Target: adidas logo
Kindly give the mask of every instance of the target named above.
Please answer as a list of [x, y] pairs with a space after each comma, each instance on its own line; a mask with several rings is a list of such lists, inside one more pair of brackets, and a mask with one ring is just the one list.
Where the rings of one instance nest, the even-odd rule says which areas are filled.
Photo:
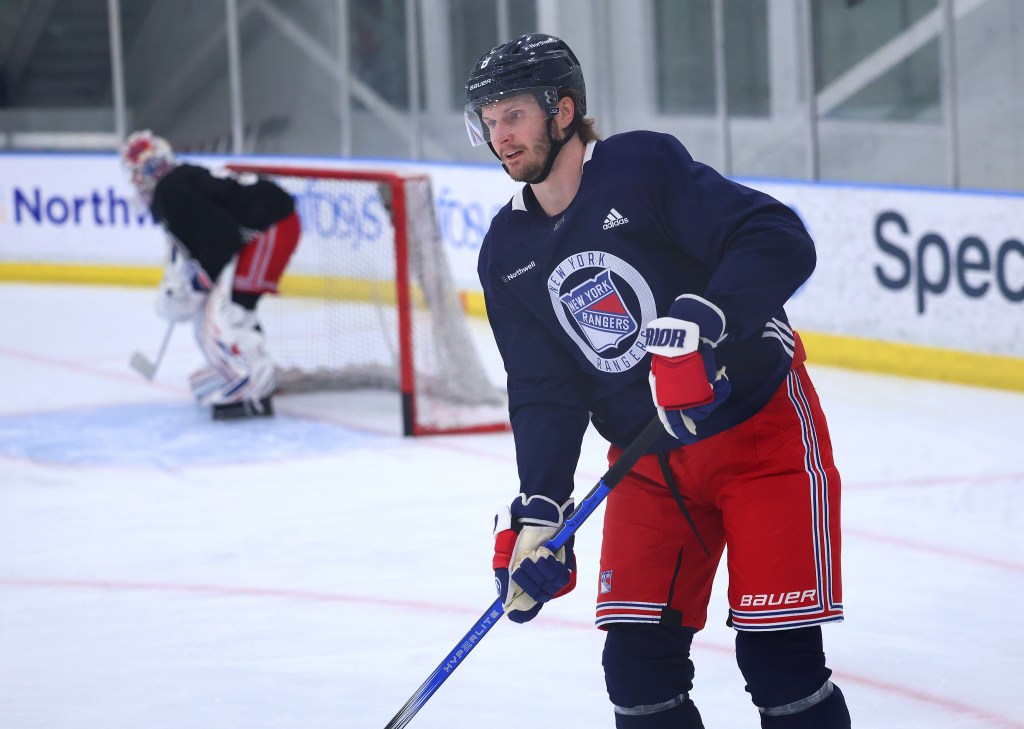
[[603, 229], [607, 230], [620, 225], [623, 225], [629, 222], [629, 219], [620, 214], [615, 208], [612, 208], [604, 220]]

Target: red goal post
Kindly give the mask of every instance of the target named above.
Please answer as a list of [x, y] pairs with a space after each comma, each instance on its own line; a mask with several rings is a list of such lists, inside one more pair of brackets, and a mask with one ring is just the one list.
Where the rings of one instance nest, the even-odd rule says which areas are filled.
[[508, 430], [507, 398], [492, 359], [489, 369], [481, 355], [481, 343], [493, 342], [483, 322], [470, 322], [453, 278], [438, 227], [429, 175], [391, 171], [310, 168], [256, 164], [229, 164], [227, 169], [240, 174], [249, 173], [272, 180], [294, 196], [304, 232], [281, 285], [282, 295], [261, 300], [260, 317], [268, 331], [268, 344], [277, 366], [281, 393], [325, 390], [390, 389], [399, 392], [404, 435], [496, 432]]

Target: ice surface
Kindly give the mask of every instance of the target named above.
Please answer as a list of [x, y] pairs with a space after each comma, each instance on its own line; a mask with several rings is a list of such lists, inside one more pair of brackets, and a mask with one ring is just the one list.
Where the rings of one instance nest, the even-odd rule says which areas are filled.
[[[383, 727], [492, 601], [490, 515], [515, 492], [515, 471], [511, 435], [400, 438], [397, 395], [377, 394], [278, 397], [275, 419], [214, 423], [187, 398], [186, 375], [201, 362], [189, 331], [180, 327], [152, 384], [127, 367], [133, 350], [155, 356], [164, 328], [151, 311], [151, 292], [116, 288], [0, 285], [0, 602], [0, 727], [7, 729]], [[934, 729], [1024, 728], [1018, 696], [1024, 671], [1024, 631], [1015, 611], [1024, 601], [1024, 395], [849, 372], [813, 366], [844, 478], [844, 624], [824, 627], [826, 651], [858, 727]], [[579, 531], [580, 587], [525, 627], [501, 621], [412, 721], [412, 727], [613, 727], [600, 666], [602, 634], [592, 627], [600, 512]], [[732, 656], [732, 633], [725, 625], [724, 581], [718, 579], [708, 626], [695, 640], [696, 698], [708, 727], [735, 729], [759, 725]], [[577, 492], [585, 494], [604, 470], [604, 444], [591, 432], [584, 446]]]

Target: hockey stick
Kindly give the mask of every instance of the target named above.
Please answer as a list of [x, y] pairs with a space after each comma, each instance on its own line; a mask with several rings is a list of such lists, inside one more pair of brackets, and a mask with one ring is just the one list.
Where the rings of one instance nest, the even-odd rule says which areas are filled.
[[159, 366], [163, 358], [175, 326], [175, 322], [169, 322], [169, 323], [161, 345], [155, 360], [151, 361], [139, 352], [135, 352], [130, 359], [130, 366], [148, 380], [152, 381]]
[[[551, 539], [543, 545], [554, 553], [565, 544], [649, 448], [666, 432], [660, 419], [656, 416], [622, 453], [593, 488], [582, 500]], [[499, 620], [504, 613], [502, 601], [499, 596], [491, 605], [471, 629], [388, 723], [384, 729], [399, 729], [405, 727], [477, 644]]]

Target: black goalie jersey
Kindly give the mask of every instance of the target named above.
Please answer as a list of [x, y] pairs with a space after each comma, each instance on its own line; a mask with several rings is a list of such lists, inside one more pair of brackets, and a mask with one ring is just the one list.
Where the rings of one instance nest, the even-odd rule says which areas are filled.
[[256, 231], [263, 231], [291, 215], [295, 208], [293, 198], [273, 182], [261, 179], [249, 184], [242, 184], [233, 176], [215, 176], [207, 168], [182, 163], [169, 172], [156, 186], [151, 205], [152, 214], [186, 249], [191, 257], [200, 263], [211, 279], [216, 280], [223, 268]]
[[[650, 132], [630, 132], [588, 145], [579, 192], [564, 213], [548, 218], [526, 185], [495, 217], [481, 248], [478, 270], [485, 296], [488, 315], [508, 376], [509, 406], [523, 493], [543, 493], [561, 501], [568, 497], [588, 420], [609, 441], [625, 447], [656, 414], [648, 382], [651, 361], [644, 348], [643, 331], [649, 321], [668, 314], [669, 306], [681, 294], [699, 294], [725, 313], [727, 338], [716, 348], [716, 363], [727, 368], [733, 394], [698, 427], [705, 439], [750, 417], [766, 403], [790, 369], [795, 342], [783, 306], [814, 269], [815, 254], [812, 240], [794, 211], [769, 196], [731, 181], [692, 158], [680, 142], [671, 136]], [[667, 433], [655, 450], [667, 450], [680, 445]]]

